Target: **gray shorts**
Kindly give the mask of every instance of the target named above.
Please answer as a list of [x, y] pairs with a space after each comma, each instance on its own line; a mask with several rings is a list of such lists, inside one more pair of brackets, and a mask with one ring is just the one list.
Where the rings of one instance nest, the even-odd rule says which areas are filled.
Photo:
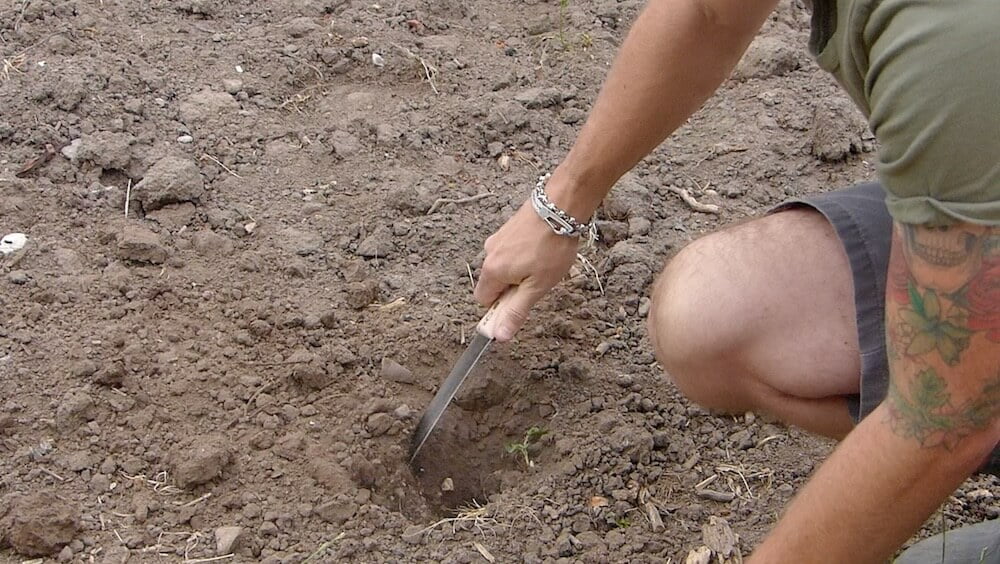
[[[843, 189], [792, 200], [779, 207], [778, 211], [791, 207], [808, 206], [820, 212], [831, 223], [844, 247], [852, 270], [861, 366], [859, 393], [848, 398], [848, 407], [856, 423], [869, 414], [885, 399], [889, 380], [889, 373], [884, 329], [886, 283], [891, 243], [892, 221], [886, 206], [884, 189], [877, 183], [866, 183]], [[980, 471], [1000, 475], [1000, 445]]]

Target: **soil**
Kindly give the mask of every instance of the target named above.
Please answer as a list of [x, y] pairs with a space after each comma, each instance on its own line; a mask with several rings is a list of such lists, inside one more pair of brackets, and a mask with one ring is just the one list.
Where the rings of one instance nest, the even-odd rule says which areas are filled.
[[[649, 283], [667, 258], [698, 235], [758, 214], [787, 197], [871, 178], [873, 141], [857, 113], [807, 55], [808, 17], [802, 5], [783, 3], [730, 80], [679, 132], [623, 179], [601, 213], [602, 241], [584, 253], [598, 275], [581, 265], [539, 307], [515, 344], [495, 347], [469, 381], [413, 471], [407, 461], [411, 430], [482, 312], [470, 298], [484, 240], [522, 202], [537, 176], [552, 168], [569, 147], [641, 2], [634, 0], [515, 1], [404, 0], [382, 4], [343, 0], [220, 1], [10, 0], [0, 5], [0, 234], [24, 232], [28, 245], [0, 261], [0, 562], [44, 555], [66, 562], [146, 562], [195, 560], [230, 554], [239, 562], [366, 561], [680, 561], [693, 549], [748, 553], [832, 445], [753, 415], [718, 417], [686, 402], [654, 362], [644, 327]], [[943, 507], [948, 526], [996, 516], [1000, 481], [980, 477], [964, 484]], [[697, 213], [678, 196], [678, 187], [722, 213]], [[523, 440], [533, 425], [548, 431], [538, 440]]]

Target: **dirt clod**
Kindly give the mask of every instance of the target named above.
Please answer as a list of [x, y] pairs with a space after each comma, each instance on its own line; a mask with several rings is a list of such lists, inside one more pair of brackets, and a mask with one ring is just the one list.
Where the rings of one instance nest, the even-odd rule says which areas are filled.
[[229, 441], [220, 435], [207, 435], [194, 438], [189, 442], [187, 447], [179, 450], [172, 455], [173, 476], [178, 486], [185, 489], [209, 482], [220, 476], [227, 467], [232, 457]]
[[147, 212], [159, 209], [169, 204], [184, 202], [199, 202], [205, 192], [204, 181], [197, 165], [190, 159], [174, 156], [166, 156], [156, 162], [146, 173], [141, 181], [133, 187], [133, 196]]
[[124, 260], [154, 264], [162, 264], [167, 260], [169, 253], [166, 247], [162, 242], [159, 235], [148, 229], [138, 225], [126, 225], [118, 237], [117, 251], [118, 257]]
[[0, 515], [0, 546], [7, 544], [20, 554], [26, 556], [50, 556], [58, 553], [73, 540], [80, 529], [80, 517], [79, 510], [71, 504], [67, 504], [56, 495], [49, 492], [40, 492], [14, 498], [10, 503], [5, 515]]

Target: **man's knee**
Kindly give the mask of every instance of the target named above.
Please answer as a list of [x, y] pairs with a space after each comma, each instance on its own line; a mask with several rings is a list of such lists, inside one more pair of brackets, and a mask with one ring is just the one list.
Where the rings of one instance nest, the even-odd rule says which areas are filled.
[[741, 372], [737, 367], [741, 328], [746, 326], [741, 307], [734, 306], [732, 292], [739, 291], [739, 285], [732, 283], [725, 256], [741, 250], [733, 247], [740, 241], [725, 230], [696, 240], [680, 251], [666, 266], [654, 286], [648, 324], [648, 329], [656, 357], [681, 391], [690, 399], [707, 407], [719, 409], [742, 408], [731, 404], [732, 376]]

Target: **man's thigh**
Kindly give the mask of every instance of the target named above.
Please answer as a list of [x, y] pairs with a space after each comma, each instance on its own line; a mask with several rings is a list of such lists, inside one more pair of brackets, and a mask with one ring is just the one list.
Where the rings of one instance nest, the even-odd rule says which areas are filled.
[[[718, 374], [734, 384], [731, 396], [748, 392], [740, 387], [744, 382], [758, 381], [791, 396], [814, 399], [835, 396], [855, 396], [853, 411], [856, 415], [861, 373], [865, 364], [860, 329], [879, 334], [877, 350], [884, 358], [884, 341], [881, 337], [882, 300], [868, 299], [858, 308], [858, 296], [871, 291], [876, 299], [884, 293], [885, 269], [871, 266], [870, 253], [858, 251], [872, 245], [884, 245], [887, 258], [891, 223], [886, 214], [872, 227], [853, 210], [881, 203], [881, 194], [871, 198], [871, 187], [848, 189], [794, 202], [767, 216], [736, 225], [693, 242], [670, 261], [654, 291], [659, 304], [651, 327], [660, 348], [678, 352], [675, 371], [684, 369], [688, 358], [704, 373], [714, 375], [702, 382], [697, 373], [685, 383], [689, 392], [714, 391], [691, 389], [701, 386], [718, 388]], [[871, 241], [883, 224], [884, 240]]]

